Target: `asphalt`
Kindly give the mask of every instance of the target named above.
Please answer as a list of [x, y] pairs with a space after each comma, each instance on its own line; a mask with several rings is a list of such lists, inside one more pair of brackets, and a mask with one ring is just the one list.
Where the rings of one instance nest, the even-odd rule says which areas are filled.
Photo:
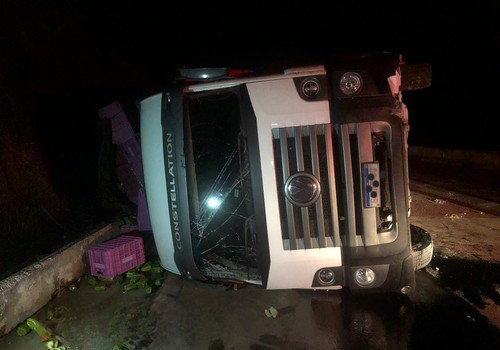
[[[434, 259], [428, 267], [417, 272], [417, 290], [405, 299], [383, 296], [360, 299], [350, 297], [343, 292], [334, 293], [294, 290], [265, 290], [258, 286], [227, 283], [205, 283], [186, 280], [163, 271], [164, 282], [149, 294], [143, 288], [124, 292], [124, 284], [108, 284], [106, 290], [97, 290], [86, 278], [76, 281], [74, 290], [64, 289], [32, 317], [45, 325], [66, 346], [73, 350], [166, 349], [207, 349], [211, 350], [244, 349], [263, 350], [276, 349], [304, 350], [329, 349], [420, 349], [433, 347], [461, 349], [500, 349], [500, 270], [500, 214], [496, 206], [500, 201], [500, 189], [496, 185], [494, 171], [479, 172], [473, 169], [443, 167], [423, 162], [410, 162], [412, 205], [411, 221], [432, 233], [435, 244]], [[13, 331], [0, 339], [0, 349], [33, 350], [45, 348], [39, 336], [35, 331], [21, 337]], [[144, 233], [147, 260], [156, 261], [157, 255], [150, 231]], [[475, 272], [476, 279], [470, 278], [469, 285], [456, 275], [464, 271]], [[266, 315], [272, 308], [277, 311], [276, 318]]]

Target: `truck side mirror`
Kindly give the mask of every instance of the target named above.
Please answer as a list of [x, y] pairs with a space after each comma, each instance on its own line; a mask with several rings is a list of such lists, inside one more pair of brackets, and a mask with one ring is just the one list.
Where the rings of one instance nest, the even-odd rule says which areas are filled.
[[421, 63], [419, 64], [403, 64], [400, 66], [401, 72], [401, 91], [405, 91], [423, 89], [428, 87], [431, 85], [432, 75], [432, 68], [431, 64], [425, 63]]

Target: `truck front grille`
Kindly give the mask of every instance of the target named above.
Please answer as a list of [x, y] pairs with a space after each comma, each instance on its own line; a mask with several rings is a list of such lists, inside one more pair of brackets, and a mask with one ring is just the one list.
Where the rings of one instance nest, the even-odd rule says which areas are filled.
[[[329, 247], [373, 245], [393, 241], [396, 234], [392, 222], [390, 174], [390, 166], [388, 154], [388, 145], [389, 125], [382, 123], [360, 123], [342, 125], [324, 124], [279, 128], [273, 129], [273, 143], [279, 206], [284, 249], [291, 250]], [[306, 172], [315, 176], [321, 185], [321, 192], [318, 200], [309, 206], [301, 207], [293, 204], [285, 197], [285, 183], [289, 177], [298, 172]], [[379, 208], [364, 208], [363, 204], [361, 172], [363, 162], [379, 162], [383, 175], [381, 192], [383, 205]]]

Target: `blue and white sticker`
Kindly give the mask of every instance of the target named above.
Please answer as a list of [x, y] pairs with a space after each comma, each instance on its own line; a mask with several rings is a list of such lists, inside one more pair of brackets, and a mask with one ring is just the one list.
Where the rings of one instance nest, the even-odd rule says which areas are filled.
[[381, 206], [380, 185], [380, 179], [379, 162], [369, 162], [367, 163], [363, 163], [363, 177], [364, 205], [365, 208], [377, 208]]

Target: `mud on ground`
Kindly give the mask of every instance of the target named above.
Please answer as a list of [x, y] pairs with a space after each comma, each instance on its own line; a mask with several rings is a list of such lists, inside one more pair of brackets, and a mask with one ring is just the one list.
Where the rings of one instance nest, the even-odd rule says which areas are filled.
[[432, 234], [434, 249], [433, 259], [425, 271], [436, 278], [442, 286], [456, 294], [475, 307], [494, 324], [500, 329], [500, 217], [471, 209], [442, 198], [438, 198], [412, 191], [412, 207], [410, 222], [425, 229]]

